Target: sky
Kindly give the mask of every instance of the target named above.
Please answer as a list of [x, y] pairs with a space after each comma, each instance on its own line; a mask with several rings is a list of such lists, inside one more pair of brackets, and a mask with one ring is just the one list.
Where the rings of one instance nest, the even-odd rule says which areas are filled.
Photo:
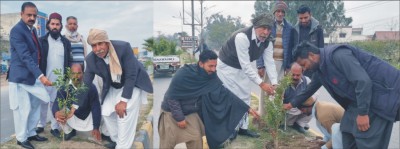
[[[357, 27], [364, 27], [363, 35], [372, 35], [376, 31], [381, 31], [390, 30], [390, 27], [396, 26], [394, 30], [399, 30], [399, 13], [400, 1], [350, 1], [344, 0], [344, 6], [346, 10], [345, 16], [354, 18], [350, 26]], [[182, 30], [182, 21], [179, 17], [182, 10], [182, 1], [166, 1], [162, 2], [154, 2], [154, 14], [155, 18], [154, 23], [154, 35], [158, 35], [160, 32], [166, 34], [172, 34]], [[230, 15], [234, 17], [240, 17], [243, 22], [247, 25], [250, 25], [251, 16], [254, 12], [254, 1], [205, 1], [202, 6], [206, 9], [204, 18], [218, 12], [225, 16]], [[185, 12], [185, 19], [188, 24], [190, 23], [191, 4], [189, 0], [184, 2]], [[200, 6], [200, 2], [196, 1], [194, 3], [195, 13], [199, 14]], [[191, 25], [183, 25], [183, 30], [191, 34]], [[292, 22], [290, 23], [294, 24], [297, 22]]]
[[[191, 35], [191, 25], [182, 25], [182, 18], [184, 17], [187, 24], [191, 23], [190, 12], [191, 14], [191, 1], [184, 1], [185, 13], [182, 13], [182, 1], [178, 0], [174, 1], [80, 1], [34, 1], [40, 11], [47, 13], [48, 15], [53, 12], [59, 12], [63, 17], [63, 23], [65, 26], [65, 18], [70, 15], [78, 17], [78, 31], [86, 37], [91, 27], [107, 30], [110, 39], [124, 40], [130, 42], [133, 47], [143, 48], [144, 39], [161, 34], [168, 35], [186, 30]], [[399, 30], [399, 13], [400, 1], [344, 1], [346, 11], [345, 15], [349, 17], [353, 17], [352, 27], [364, 27], [363, 35], [371, 35], [376, 31], [390, 30], [391, 27], [395, 30]], [[204, 13], [204, 18], [218, 12], [225, 16], [230, 15], [234, 17], [239, 17], [246, 25], [250, 25], [251, 14], [254, 14], [254, 1], [203, 1]], [[23, 2], [21, 1], [1, 1], [1, 13], [11, 13], [20, 12], [20, 8]], [[199, 18], [200, 2], [195, 0], [194, 5], [196, 19]], [[199, 26], [197, 26], [196, 35], [199, 33]]]
[[[78, 20], [78, 32], [82, 34], [86, 38], [91, 28], [96, 28], [106, 30], [110, 40], [122, 40], [130, 42], [131, 46], [141, 48], [143, 47], [144, 39], [152, 37], [153, 31], [153, 1], [101, 1], [97, 2], [93, 1], [34, 1], [35, 4], [40, 11], [46, 13], [49, 15], [54, 12], [61, 14], [63, 18], [62, 22], [64, 26], [67, 23], [65, 19], [69, 16], [75, 16]], [[20, 13], [21, 6], [24, 1], [1, 1], [1, 14], [6, 13]], [[65, 32], [65, 26], [64, 28], [62, 32]]]

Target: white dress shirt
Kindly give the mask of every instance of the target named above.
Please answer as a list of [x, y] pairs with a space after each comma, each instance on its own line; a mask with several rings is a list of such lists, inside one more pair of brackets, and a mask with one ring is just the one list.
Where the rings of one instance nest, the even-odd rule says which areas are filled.
[[[242, 33], [238, 33], [235, 38], [235, 42], [236, 50], [239, 62], [241, 67], [244, 72], [249, 78], [251, 81], [258, 85], [262, 82], [262, 80], [258, 75], [258, 74], [252, 66], [250, 60], [249, 51], [250, 43], [248, 39], [246, 34]], [[270, 79], [272, 84], [278, 84], [276, 67], [275, 64], [273, 57], [273, 44], [274, 43], [270, 42], [267, 47], [264, 51], [262, 57], [263, 55], [264, 62], [268, 76]], [[252, 39], [250, 40], [256, 40], [257, 42], [257, 39], [254, 28], [252, 30]], [[260, 43], [258, 43], [259, 47]]]

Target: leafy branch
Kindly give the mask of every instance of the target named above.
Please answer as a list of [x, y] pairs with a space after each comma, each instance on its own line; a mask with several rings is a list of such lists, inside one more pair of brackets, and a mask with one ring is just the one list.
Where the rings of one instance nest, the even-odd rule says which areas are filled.
[[[53, 72], [57, 77], [56, 81], [52, 85], [58, 90], [56, 91], [60, 93], [56, 100], [58, 101], [58, 104], [59, 110], [60, 108], [66, 118], [69, 114], [70, 114], [72, 105], [73, 103], [78, 101], [77, 97], [76, 99], [76, 95], [77, 95], [86, 91], [87, 91], [87, 87], [82, 83], [80, 83], [76, 85], [76, 89], [72, 87], [72, 82], [78, 81], [76, 80], [78, 79], [73, 77], [74, 73], [71, 71], [70, 67], [66, 67], [66, 73], [62, 73], [62, 69], [54, 69]], [[64, 141], [64, 133], [62, 130], [61, 135]], [[64, 93], [66, 94], [61, 94]]]
[[266, 112], [262, 118], [260, 119], [266, 123], [268, 127], [272, 137], [273, 137], [274, 143], [275, 148], [278, 148], [278, 136], [279, 130], [278, 132], [279, 127], [284, 121], [286, 111], [283, 108], [283, 96], [284, 92], [286, 89], [292, 82], [292, 78], [290, 73], [284, 77], [280, 80], [279, 84], [275, 90], [275, 92], [274, 99], [271, 101], [268, 96], [264, 98], [265, 102]]

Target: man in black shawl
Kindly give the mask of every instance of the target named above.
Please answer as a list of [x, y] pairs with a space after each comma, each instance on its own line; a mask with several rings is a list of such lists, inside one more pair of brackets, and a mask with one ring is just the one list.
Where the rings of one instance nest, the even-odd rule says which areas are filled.
[[159, 127], [160, 141], [160, 148], [174, 148], [177, 143], [186, 142], [187, 148], [202, 148], [202, 137], [205, 133], [209, 147], [211, 149], [216, 148], [226, 140], [228, 139], [238, 125], [245, 113], [249, 111], [250, 114], [258, 118], [258, 114], [245, 103], [224, 87], [216, 74], [217, 56], [213, 51], [208, 50], [201, 52], [198, 64], [187, 64], [178, 71], [172, 79], [171, 83], [165, 95], [162, 105], [162, 111], [160, 115]]

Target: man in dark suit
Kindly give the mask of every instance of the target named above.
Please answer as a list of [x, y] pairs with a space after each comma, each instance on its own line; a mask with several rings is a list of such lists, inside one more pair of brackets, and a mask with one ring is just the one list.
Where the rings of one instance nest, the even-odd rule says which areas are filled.
[[41, 57], [40, 50], [41, 46], [38, 41], [36, 30], [33, 25], [35, 23], [38, 11], [36, 6], [31, 2], [24, 2], [21, 8], [21, 21], [16, 24], [11, 30], [10, 35], [10, 44], [11, 58], [9, 71], [7, 75], [9, 83], [9, 93], [10, 107], [13, 111], [15, 132], [16, 134], [17, 144], [25, 148], [33, 149], [35, 147], [28, 141], [47, 141], [47, 138], [38, 136], [35, 131], [35, 127], [39, 120], [40, 104], [43, 102], [49, 102], [50, 98], [43, 85], [49, 86], [52, 84], [43, 74], [39, 68], [39, 62]]
[[139, 105], [142, 103], [147, 103], [146, 93], [152, 93], [153, 91], [152, 85], [146, 70], [134, 56], [132, 49], [129, 43], [124, 41], [109, 40], [106, 31], [95, 29], [91, 29], [87, 41], [89, 45], [91, 45], [93, 51], [88, 54], [86, 58], [86, 70], [84, 74], [84, 81], [86, 85], [91, 85], [95, 75], [97, 75], [101, 77], [104, 82], [101, 95], [102, 114], [105, 124], [110, 134], [111, 139], [113, 142], [105, 146], [109, 148], [130, 148], [134, 140], [135, 132], [139, 111]]

